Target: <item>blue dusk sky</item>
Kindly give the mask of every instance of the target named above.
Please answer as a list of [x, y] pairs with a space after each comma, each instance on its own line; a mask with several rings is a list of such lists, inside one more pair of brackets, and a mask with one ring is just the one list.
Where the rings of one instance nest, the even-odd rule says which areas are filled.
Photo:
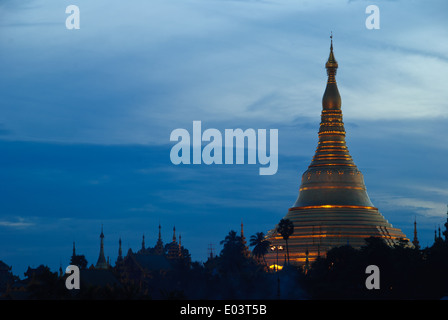
[[[140, 249], [143, 235], [147, 246], [155, 246], [160, 222], [164, 243], [171, 242], [174, 227], [195, 261], [206, 261], [209, 245], [219, 254], [221, 242], [231, 229], [239, 232], [242, 221], [246, 238], [274, 227], [296, 200], [302, 174], [309, 165], [317, 145], [322, 98], [327, 78], [324, 66], [328, 56], [332, 30], [335, 56], [339, 64], [337, 76], [349, 149], [356, 164], [363, 174], [370, 198], [386, 219], [412, 239], [415, 219], [418, 224], [418, 236], [422, 247], [433, 245], [434, 230], [446, 222], [448, 197], [448, 93], [446, 79], [448, 72], [448, 4], [447, 0], [413, 1], [182, 0], [70, 0], [0, 0], [0, 259], [13, 267], [12, 272], [21, 277], [28, 266], [48, 265], [54, 271], [69, 264], [74, 241], [77, 253], [86, 255], [89, 265], [96, 263], [99, 251], [101, 225], [104, 229], [105, 253], [114, 263], [118, 253], [118, 239], [122, 239], [123, 251]], [[278, 172], [274, 175], [259, 175], [259, 164], [229, 165], [173, 165], [170, 160], [170, 133], [179, 127], [191, 131], [194, 120], [202, 121], [202, 129], [278, 129]], [[80, 29], [66, 29], [66, 7], [73, 4], [80, 9]], [[373, 4], [380, 9], [380, 29], [367, 29], [366, 7]]]

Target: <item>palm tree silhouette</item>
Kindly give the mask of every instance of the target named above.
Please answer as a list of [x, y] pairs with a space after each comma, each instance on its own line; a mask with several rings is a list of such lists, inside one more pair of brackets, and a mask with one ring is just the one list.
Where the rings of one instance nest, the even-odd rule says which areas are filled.
[[294, 230], [294, 226], [292, 222], [288, 219], [281, 219], [277, 226], [277, 232], [282, 236], [286, 243], [287, 255], [287, 262], [289, 265], [289, 255], [288, 242], [288, 238], [293, 234]]
[[240, 236], [237, 235], [236, 231], [231, 230], [227, 236], [220, 243], [223, 247], [220, 253], [220, 263], [223, 270], [230, 271], [236, 271], [240, 270], [245, 263], [246, 259], [245, 251], [245, 247]]
[[253, 250], [252, 251], [253, 255], [259, 259], [262, 258], [265, 265], [266, 267], [267, 265], [265, 258], [265, 255], [268, 251], [270, 245], [270, 241], [266, 240], [263, 232], [257, 232], [256, 234], [251, 236], [250, 241], [250, 246], [254, 246]]
[[238, 236], [236, 232], [237, 231], [231, 230], [224, 240], [223, 240], [219, 243], [225, 246], [223, 247], [229, 246], [233, 246], [240, 243], [241, 241], [241, 237]]

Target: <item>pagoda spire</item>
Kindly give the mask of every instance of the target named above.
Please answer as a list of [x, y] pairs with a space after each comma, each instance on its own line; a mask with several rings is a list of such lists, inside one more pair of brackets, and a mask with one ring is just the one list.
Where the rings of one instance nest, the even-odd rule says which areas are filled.
[[420, 247], [417, 235], [417, 227], [416, 218], [414, 221], [414, 238], [412, 242], [415, 248], [416, 249], [420, 249]]
[[160, 255], [164, 253], [164, 247], [161, 235], [161, 227], [160, 222], [158, 227], [159, 229], [158, 235], [158, 239], [155, 248], [155, 253]]
[[322, 100], [322, 108], [320, 128], [318, 134], [319, 140], [315, 155], [312, 160], [310, 167], [328, 167], [334, 168], [335, 166], [352, 167], [356, 167], [346, 145], [345, 136], [346, 134], [343, 121], [343, 117], [341, 107], [341, 100], [336, 81], [336, 73], [338, 66], [333, 50], [332, 36], [331, 34], [330, 54], [325, 66], [328, 77], [325, 91]]
[[117, 261], [121, 261], [123, 259], [122, 256], [122, 242], [120, 237], [119, 240], [119, 245], [118, 256]]
[[[348, 150], [341, 106], [341, 98], [336, 81], [338, 63], [335, 57], [333, 42], [333, 33], [330, 37], [329, 55], [325, 65], [328, 78], [322, 100], [321, 121], [318, 133], [318, 144], [313, 158], [306, 171], [302, 174], [298, 196], [292, 207], [289, 208], [284, 218], [290, 220], [294, 226], [294, 237], [290, 239], [290, 259], [301, 266], [307, 263], [304, 253], [308, 249], [308, 263], [312, 262], [321, 254], [336, 246], [347, 243], [354, 248], [359, 248], [365, 245], [365, 237], [381, 237], [387, 244], [392, 246], [399, 243], [402, 239], [409, 241], [401, 230], [392, 226], [372, 203], [368, 195], [362, 173], [355, 164]], [[273, 245], [277, 245], [281, 240], [276, 237], [276, 227], [268, 232], [267, 238]], [[271, 251], [267, 255], [267, 259], [271, 264], [276, 264], [276, 255]], [[316, 234], [316, 227], [319, 227], [319, 235]]]
[[336, 76], [338, 65], [333, 52], [333, 44], [332, 40], [334, 36], [331, 34], [330, 38], [331, 40], [329, 57], [327, 61], [325, 66], [327, 70], [327, 75], [328, 77], [327, 82], [327, 86], [323, 97], [322, 104], [324, 110], [341, 110], [341, 98], [337, 87], [336, 80]]
[[95, 267], [97, 269], [107, 269], [108, 267], [108, 266], [104, 253], [104, 240], [103, 242], [104, 237], [103, 230], [103, 226], [101, 227], [100, 242], [100, 251], [98, 260]]
[[240, 233], [242, 242], [245, 247], [246, 245], [246, 240], [244, 235], [244, 231], [243, 222], [241, 219], [241, 231]]
[[325, 65], [328, 76], [326, 87], [322, 100], [321, 122], [318, 134], [319, 140], [314, 156], [307, 170], [302, 176], [302, 182], [299, 195], [294, 207], [302, 207], [320, 205], [342, 205], [359, 206], [375, 209], [366, 191], [363, 176], [356, 166], [349, 152], [345, 138], [346, 134], [343, 121], [343, 116], [341, 108], [341, 100], [337, 86], [335, 77], [338, 64], [335, 58], [333, 50], [333, 35], [331, 35], [330, 52], [328, 59]]

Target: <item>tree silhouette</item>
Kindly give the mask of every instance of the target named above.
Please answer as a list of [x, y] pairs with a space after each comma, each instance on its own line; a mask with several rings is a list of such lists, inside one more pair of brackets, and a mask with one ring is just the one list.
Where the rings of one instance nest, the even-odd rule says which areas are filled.
[[237, 235], [236, 231], [231, 230], [224, 240], [219, 243], [223, 245], [223, 248], [220, 254], [221, 266], [224, 272], [230, 271], [231, 272], [235, 271], [240, 270], [244, 263], [246, 257], [245, 252], [245, 247], [240, 236]]
[[227, 236], [226, 235], [225, 239], [220, 242], [224, 247], [225, 248], [230, 246], [234, 246], [238, 245], [239, 242], [241, 242], [241, 237], [237, 236], [237, 235], [236, 231], [232, 230], [231, 230]]
[[292, 222], [288, 219], [281, 219], [277, 227], [277, 232], [282, 236], [286, 243], [287, 255], [287, 262], [289, 265], [289, 256], [288, 241], [289, 237], [293, 234], [294, 230], [294, 226]]
[[265, 261], [265, 256], [269, 249], [270, 243], [270, 241], [266, 240], [263, 232], [257, 232], [256, 234], [251, 236], [250, 241], [250, 246], [254, 246], [254, 248], [252, 251], [253, 255], [259, 259], [260, 257], [262, 258], [265, 265], [267, 266], [266, 259]]
[[81, 269], [86, 269], [88, 263], [84, 255], [75, 255], [71, 257], [70, 263], [71, 265], [75, 265], [79, 267]]

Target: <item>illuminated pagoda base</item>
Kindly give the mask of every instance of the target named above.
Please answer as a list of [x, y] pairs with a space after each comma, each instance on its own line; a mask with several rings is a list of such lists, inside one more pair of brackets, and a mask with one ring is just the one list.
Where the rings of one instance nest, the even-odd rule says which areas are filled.
[[[289, 210], [284, 219], [289, 219], [294, 224], [294, 232], [288, 239], [289, 260], [291, 264], [302, 265], [311, 264], [319, 255], [324, 256], [327, 251], [334, 247], [348, 245], [358, 249], [366, 244], [365, 239], [371, 237], [378, 237], [384, 239], [387, 244], [393, 245], [403, 240], [412, 245], [401, 230], [393, 227], [381, 214], [371, 201], [367, 193], [362, 174], [355, 165], [346, 145], [344, 124], [342, 120], [341, 99], [336, 82], [336, 71], [338, 64], [334, 58], [332, 41], [331, 40], [330, 55], [326, 65], [328, 77], [327, 85], [322, 101], [322, 110], [318, 144], [315, 154], [309, 167], [303, 174], [298, 198], [293, 206]], [[271, 250], [266, 256], [266, 261], [271, 268], [284, 266], [286, 258], [286, 243], [282, 236], [276, 232], [275, 228], [267, 233], [267, 238], [271, 243]]]
[[[292, 221], [294, 225], [294, 234], [288, 238], [288, 246], [290, 263], [298, 265], [305, 265], [307, 258], [306, 252], [308, 251], [308, 261], [310, 264], [319, 256], [324, 257], [326, 252], [331, 248], [345, 245], [349, 245], [355, 248], [359, 248], [366, 244], [365, 239], [372, 236], [383, 238], [387, 244], [392, 245], [396, 244], [400, 240], [407, 240], [405, 235], [398, 229], [393, 227], [381, 214], [377, 208], [372, 207], [340, 206], [323, 205], [317, 206], [291, 208], [288, 213], [284, 218]], [[286, 258], [286, 249], [285, 240], [273, 230], [268, 235], [272, 246], [283, 248], [278, 254], [278, 264], [280, 268], [283, 266]], [[273, 269], [277, 263], [277, 254], [275, 250], [266, 255], [266, 261]]]

